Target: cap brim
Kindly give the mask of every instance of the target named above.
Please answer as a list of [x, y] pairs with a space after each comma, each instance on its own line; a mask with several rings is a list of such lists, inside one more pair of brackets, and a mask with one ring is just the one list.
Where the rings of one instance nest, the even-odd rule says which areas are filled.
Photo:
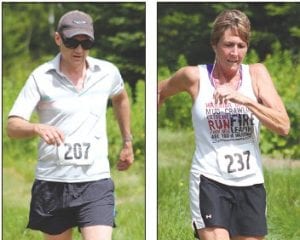
[[94, 35], [89, 31], [87, 31], [83, 29], [71, 29], [69, 30], [65, 30], [63, 31], [63, 35], [67, 38], [71, 38], [77, 35], [86, 35], [92, 39], [93, 41], [94, 39]]

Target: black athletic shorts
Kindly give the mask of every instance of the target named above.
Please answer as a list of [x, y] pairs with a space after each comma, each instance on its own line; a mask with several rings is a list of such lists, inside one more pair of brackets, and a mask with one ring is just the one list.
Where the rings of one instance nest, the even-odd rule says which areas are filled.
[[32, 189], [32, 195], [29, 218], [28, 228], [41, 231], [48, 234], [55, 235], [59, 234], [73, 227], [82, 227], [98, 225], [114, 226], [114, 211], [115, 207], [114, 200], [114, 182], [109, 178], [97, 181], [78, 183], [73, 183], [51, 182], [39, 180], [35, 180]]
[[266, 192], [263, 184], [259, 184], [245, 187], [236, 187], [224, 185], [209, 179], [201, 175], [200, 188], [200, 203], [201, 215], [206, 227], [218, 227], [227, 229], [231, 237], [238, 236], [264, 236], [267, 234], [266, 211]]

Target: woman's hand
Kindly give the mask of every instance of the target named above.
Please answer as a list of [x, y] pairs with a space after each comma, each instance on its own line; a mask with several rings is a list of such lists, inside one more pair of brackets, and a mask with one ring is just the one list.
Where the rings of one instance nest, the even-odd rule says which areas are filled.
[[217, 88], [214, 93], [213, 96], [214, 99], [216, 104], [224, 104], [228, 103], [228, 101], [239, 104], [244, 105], [248, 99], [247, 97], [241, 94], [237, 91], [228, 86], [224, 85], [218, 87]]

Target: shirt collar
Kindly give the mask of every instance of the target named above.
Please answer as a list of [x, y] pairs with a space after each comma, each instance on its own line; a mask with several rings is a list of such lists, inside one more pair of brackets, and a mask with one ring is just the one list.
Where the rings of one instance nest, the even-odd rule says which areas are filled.
[[[61, 73], [59, 69], [61, 56], [61, 53], [58, 53], [54, 59], [48, 62], [48, 66], [47, 67], [45, 70], [46, 72], [53, 71], [53, 70], [60, 74], [62, 74]], [[88, 56], [86, 59], [86, 60], [88, 64], [88, 70], [94, 72], [100, 71], [101, 69], [100, 65], [95, 62], [94, 58]]]

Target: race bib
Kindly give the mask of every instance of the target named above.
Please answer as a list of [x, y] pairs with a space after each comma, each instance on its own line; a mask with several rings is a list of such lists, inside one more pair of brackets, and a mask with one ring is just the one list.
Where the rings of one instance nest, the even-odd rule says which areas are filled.
[[226, 147], [228, 146], [221, 147], [218, 151], [217, 155], [217, 159], [220, 171], [225, 178], [230, 179], [245, 177], [251, 175], [255, 174], [258, 168], [257, 167], [256, 156], [254, 146], [250, 144], [242, 144], [244, 145]]
[[94, 158], [93, 158], [91, 153], [93, 148], [94, 148], [94, 141], [84, 140], [83, 141], [78, 138], [66, 138], [64, 143], [57, 147], [58, 163], [58, 165], [91, 165], [93, 162]]

